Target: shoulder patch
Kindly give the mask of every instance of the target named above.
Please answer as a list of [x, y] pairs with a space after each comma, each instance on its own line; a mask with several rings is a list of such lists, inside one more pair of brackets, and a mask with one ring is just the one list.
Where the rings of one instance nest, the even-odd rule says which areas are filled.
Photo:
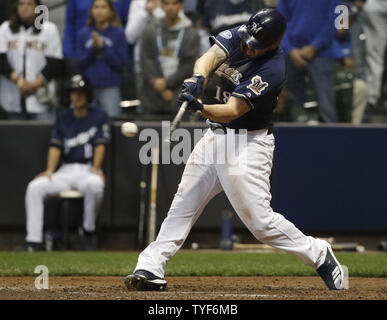
[[262, 91], [264, 91], [269, 85], [268, 83], [263, 81], [261, 77], [257, 75], [258, 76], [253, 77], [251, 81], [251, 84], [247, 86], [247, 88], [254, 92], [257, 96], [261, 95]]
[[222, 32], [219, 34], [220, 36], [226, 39], [230, 39], [232, 38], [232, 34], [231, 31], [227, 30]]

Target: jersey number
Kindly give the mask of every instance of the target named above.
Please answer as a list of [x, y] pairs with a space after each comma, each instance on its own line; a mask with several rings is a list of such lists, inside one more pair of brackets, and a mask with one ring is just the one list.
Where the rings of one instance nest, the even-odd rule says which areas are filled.
[[92, 158], [93, 149], [91, 144], [85, 144], [84, 151], [84, 155], [86, 159]]
[[231, 93], [226, 91], [222, 91], [222, 88], [219, 86], [217, 86], [216, 96], [214, 98], [220, 102], [222, 102], [226, 104], [230, 98], [231, 97]]

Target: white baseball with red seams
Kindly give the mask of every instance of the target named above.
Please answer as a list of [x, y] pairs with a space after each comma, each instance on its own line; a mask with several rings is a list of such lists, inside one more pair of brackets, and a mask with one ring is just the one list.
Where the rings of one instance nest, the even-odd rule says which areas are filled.
[[134, 137], [138, 132], [138, 128], [136, 124], [131, 122], [124, 122], [126, 123], [122, 124], [121, 129], [122, 134], [128, 137]]

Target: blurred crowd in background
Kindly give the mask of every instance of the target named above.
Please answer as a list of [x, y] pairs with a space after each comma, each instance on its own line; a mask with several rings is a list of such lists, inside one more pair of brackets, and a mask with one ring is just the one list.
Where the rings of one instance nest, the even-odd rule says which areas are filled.
[[[387, 1], [383, 0], [206, 0], [32, 0], [1, 0], [0, 5], [0, 119], [53, 119], [57, 110], [68, 107], [69, 101], [66, 92], [66, 79], [75, 74], [81, 74], [93, 84], [93, 106], [106, 109], [111, 119], [160, 120], [172, 119], [178, 108], [176, 98], [184, 79], [190, 77], [196, 59], [209, 48], [209, 36], [247, 22], [251, 15], [263, 7], [277, 8], [288, 20], [288, 29], [282, 43], [288, 65], [288, 79], [275, 112], [275, 121], [309, 123], [387, 123], [387, 83], [386, 79], [387, 17]], [[34, 12], [38, 5], [46, 5], [49, 10], [49, 22], [43, 22], [40, 15], [42, 11]], [[348, 25], [339, 15], [348, 12]], [[191, 114], [190, 121], [201, 121], [199, 116]], [[36, 22], [41, 20], [43, 28], [36, 27]]]

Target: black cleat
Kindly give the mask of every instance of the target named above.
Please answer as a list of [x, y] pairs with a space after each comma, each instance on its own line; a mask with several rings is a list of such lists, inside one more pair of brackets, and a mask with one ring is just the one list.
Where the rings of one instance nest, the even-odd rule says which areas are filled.
[[317, 272], [330, 290], [337, 290], [348, 289], [348, 270], [346, 266], [340, 264], [335, 257], [332, 250], [330, 245], [327, 246], [327, 251], [324, 263], [317, 269]]
[[135, 290], [140, 291], [165, 291], [167, 284], [166, 280], [156, 276], [152, 273], [148, 271], [144, 270], [136, 270], [133, 274], [126, 277], [124, 282], [129, 291]]
[[97, 236], [95, 231], [91, 232], [89, 232], [85, 230], [83, 230], [83, 240], [84, 250], [87, 251], [93, 251], [97, 250]]
[[27, 242], [24, 243], [24, 244], [20, 246], [15, 249], [16, 252], [40, 252], [45, 251], [45, 247], [44, 247], [43, 243]]

